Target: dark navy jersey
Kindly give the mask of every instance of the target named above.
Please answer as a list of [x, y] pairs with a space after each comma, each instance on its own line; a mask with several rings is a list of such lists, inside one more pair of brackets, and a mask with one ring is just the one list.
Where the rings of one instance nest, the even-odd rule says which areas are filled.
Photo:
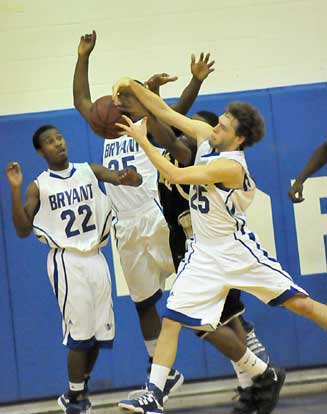
[[[173, 184], [169, 183], [160, 173], [159, 175], [158, 186], [160, 201], [163, 209], [163, 213], [167, 222], [171, 226], [178, 226], [178, 216], [186, 210], [189, 210], [189, 185]], [[171, 154], [164, 150], [163, 156], [169, 160], [173, 164], [178, 167], [182, 167], [178, 162]], [[195, 158], [196, 150], [195, 146], [192, 155], [192, 165]]]

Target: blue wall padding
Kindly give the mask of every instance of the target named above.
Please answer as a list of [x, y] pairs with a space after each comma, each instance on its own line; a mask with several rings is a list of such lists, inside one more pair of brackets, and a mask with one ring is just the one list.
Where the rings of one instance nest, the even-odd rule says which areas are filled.
[[[0, 320], [1, 328], [0, 351], [1, 381], [0, 390], [0, 402], [6, 402], [55, 396], [66, 390], [67, 385], [66, 362], [66, 351], [61, 342], [61, 320], [57, 304], [49, 284], [46, 269], [47, 247], [39, 243], [33, 235], [24, 240], [17, 238], [11, 219], [11, 204], [9, 187], [2, 172], [0, 191], [1, 200], [0, 209], [0, 264], [1, 268], [0, 291]], [[200, 96], [194, 105], [190, 114], [202, 109], [222, 113], [227, 103], [233, 100], [248, 101], [259, 107], [265, 118], [266, 134], [263, 142], [247, 150], [247, 158], [250, 170], [260, 189], [270, 195], [272, 204], [275, 237], [278, 259], [300, 285], [319, 301], [326, 302], [327, 288], [327, 275], [323, 274], [301, 277], [293, 207], [287, 196], [291, 178], [295, 178], [314, 149], [323, 141], [327, 134], [327, 87], [325, 83], [309, 85]], [[0, 153], [0, 164], [3, 172], [8, 161], [17, 161], [21, 163], [24, 176], [24, 189], [46, 166], [45, 162], [37, 155], [32, 146], [32, 134], [41, 124], [53, 124], [60, 129], [68, 142], [70, 159], [77, 162], [101, 162], [103, 140], [95, 135], [77, 112], [73, 109], [0, 117], [0, 128], [2, 147]], [[243, 294], [249, 319], [255, 322], [256, 332], [265, 344], [274, 363], [288, 367], [302, 367], [327, 364], [327, 335], [313, 324], [280, 308], [269, 308], [248, 294]], [[143, 383], [146, 377], [147, 357], [134, 306], [128, 296], [117, 298], [115, 280], [112, 276], [116, 321], [116, 338], [113, 350], [106, 350], [101, 354], [91, 381], [91, 389], [97, 391], [136, 386]], [[176, 364], [188, 380], [211, 378], [233, 374], [230, 362], [214, 350], [211, 345], [197, 339], [193, 333], [185, 330], [181, 335]], [[104, 250], [113, 273], [111, 247]], [[326, 215], [326, 199], [321, 199], [321, 213]], [[163, 310], [167, 293], [159, 304], [159, 310]], [[315, 175], [320, 176], [327, 175], [325, 168]]]

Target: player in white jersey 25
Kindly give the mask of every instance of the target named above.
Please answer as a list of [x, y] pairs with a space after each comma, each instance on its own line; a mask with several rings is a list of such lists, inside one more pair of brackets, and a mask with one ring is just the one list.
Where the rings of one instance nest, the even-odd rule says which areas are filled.
[[[230, 289], [235, 288], [251, 293], [265, 303], [273, 306], [280, 305], [313, 321], [327, 331], [327, 306], [310, 298], [307, 292], [294, 283], [290, 275], [261, 247], [256, 235], [247, 228], [245, 212], [254, 197], [255, 184], [248, 171], [243, 149], [260, 141], [264, 134], [264, 122], [257, 109], [248, 103], [236, 102], [229, 104], [214, 128], [203, 122], [190, 119], [173, 111], [161, 98], [145, 89], [129, 78], [123, 78], [113, 86], [114, 100], [121, 89], [134, 93], [144, 106], [163, 121], [197, 140], [198, 149], [194, 166], [178, 168], [157, 152], [147, 138], [146, 119], [140, 125], [136, 125], [125, 116], [128, 126], [118, 125], [136, 139], [158, 170], [172, 183], [191, 185], [190, 200], [191, 219], [194, 235], [193, 240], [179, 268], [177, 277], [169, 297], [160, 335], [156, 346], [147, 393], [137, 399], [122, 401], [120, 406], [134, 412], [163, 413], [162, 391], [169, 371], [175, 359], [181, 327], [185, 326], [210, 332], [215, 331], [219, 321], [226, 297]], [[258, 414], [269, 414], [275, 406], [285, 377], [283, 370], [268, 365], [259, 359], [240, 342], [232, 359], [238, 367], [250, 374], [257, 388], [256, 401]]]
[[[185, 257], [186, 247], [193, 233], [190, 214], [189, 199], [190, 185], [171, 184], [165, 177], [159, 177], [158, 185], [161, 205], [170, 230], [170, 245], [176, 272], [181, 261]], [[197, 336], [205, 340], [208, 335], [208, 341], [229, 358], [230, 338], [232, 329], [237, 336], [242, 342], [247, 344], [248, 348], [261, 359], [268, 363], [270, 358], [264, 346], [256, 336], [253, 323], [247, 321], [242, 317], [246, 309], [241, 301], [241, 291], [231, 288], [226, 298], [220, 321], [220, 326], [214, 338], [204, 331], [196, 331]], [[196, 140], [182, 135], [176, 136], [171, 127], [167, 126], [171, 133], [157, 138], [161, 146], [170, 150], [163, 154], [174, 166], [189, 166], [194, 164], [196, 152]], [[238, 399], [233, 408], [233, 414], [250, 414], [256, 411], [254, 397], [254, 389], [251, 377], [245, 372], [240, 371], [235, 363], [231, 361], [238, 378], [239, 386], [237, 387]], [[218, 122], [218, 116], [212, 112], [200, 111], [194, 114], [191, 118], [205, 122], [212, 126], [216, 126]], [[166, 142], [161, 138], [170, 138]]]
[[48, 170], [44, 171], [27, 187], [25, 205], [21, 199], [21, 190], [23, 175], [19, 163], [13, 161], [7, 165], [6, 173], [11, 188], [13, 221], [19, 237], [27, 237], [33, 229], [40, 241], [47, 243], [50, 248], [47, 264], [48, 275], [62, 314], [64, 343], [68, 348], [68, 365], [69, 391], [58, 398], [58, 403], [66, 414], [90, 414], [91, 404], [87, 396], [87, 383], [101, 347], [111, 347], [115, 331], [111, 292], [111, 282], [109, 270], [106, 260], [100, 249], [107, 243], [111, 225], [111, 204], [102, 182], [109, 182], [115, 185], [139, 186], [142, 182], [142, 177], [133, 169], [112, 171], [98, 164], [78, 163], [70, 163], [68, 159], [66, 141], [57, 128], [51, 125], [44, 125], [37, 130], [33, 136], [33, 143], [36, 150], [48, 163]]
[[[122, 165], [135, 165], [143, 178], [143, 184], [136, 189], [110, 188], [110, 194], [116, 218], [114, 225], [116, 239], [122, 267], [132, 300], [135, 304], [145, 344], [150, 361], [153, 355], [154, 349], [161, 327], [161, 322], [156, 309], [156, 303], [161, 296], [165, 279], [175, 271], [169, 247], [169, 231], [160, 207], [157, 186], [157, 171], [136, 141], [127, 134], [114, 139], [104, 140], [103, 165], [109, 168], [118, 168]], [[88, 78], [88, 65], [89, 57], [96, 43], [96, 32], [82, 36], [78, 48], [78, 60], [75, 68], [73, 89], [75, 106], [88, 122], [90, 116], [91, 100]], [[191, 62], [192, 79], [173, 108], [179, 112], [186, 113], [194, 102], [203, 81], [213, 70], [213, 62], [209, 62], [209, 53], [205, 57], [202, 53], [198, 62], [193, 55]], [[144, 109], [130, 93], [122, 93], [117, 104], [123, 113], [127, 113], [138, 124], [145, 114]], [[165, 396], [183, 382], [183, 375], [172, 369], [165, 391]], [[149, 131], [153, 137], [166, 133], [164, 126], [153, 117], [149, 117]], [[175, 79], [163, 74], [148, 81], [148, 86], [156, 89], [159, 85]]]

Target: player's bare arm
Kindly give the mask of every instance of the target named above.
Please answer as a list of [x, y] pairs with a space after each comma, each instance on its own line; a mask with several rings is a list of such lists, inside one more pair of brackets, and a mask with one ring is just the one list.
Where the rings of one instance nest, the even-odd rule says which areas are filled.
[[200, 166], [193, 166], [182, 168], [178, 168], [160, 154], [156, 149], [149, 141], [147, 137], [147, 126], [146, 128], [147, 118], [143, 119], [141, 125], [135, 125], [128, 117], [123, 116], [129, 125], [118, 124], [126, 133], [134, 138], [141, 146], [153, 164], [168, 181], [173, 184], [208, 184], [221, 183], [225, 186], [231, 188], [238, 188], [242, 187], [244, 176], [244, 171], [242, 166], [234, 160], [222, 159], [214, 161], [208, 165]]
[[295, 203], [304, 202], [303, 191], [303, 185], [307, 178], [309, 177], [323, 167], [327, 162], [327, 141], [326, 141], [316, 149], [305, 166], [296, 179], [289, 191], [288, 195], [292, 202]]
[[96, 42], [96, 32], [94, 31], [90, 34], [86, 34], [81, 36], [80, 41], [78, 48], [78, 59], [75, 67], [73, 83], [73, 88], [74, 106], [88, 122], [89, 119], [90, 111], [92, 104], [88, 77], [88, 73], [89, 57], [95, 46]]
[[151, 113], [165, 123], [175, 127], [183, 132], [187, 135], [196, 139], [199, 143], [210, 136], [213, 128], [211, 126], [204, 122], [192, 120], [185, 116], [178, 113], [169, 107], [161, 98], [131, 79], [129, 78], [121, 78], [113, 87], [113, 98], [115, 100], [121, 90], [126, 89], [131, 90], [146, 108]]
[[111, 170], [101, 165], [97, 164], [90, 164], [90, 166], [95, 175], [96, 175], [97, 179], [115, 185], [124, 185], [136, 187], [142, 185], [142, 176], [137, 172], [135, 168], [131, 167], [121, 170]]
[[26, 191], [26, 201], [24, 206], [23, 204], [21, 194], [21, 189], [23, 177], [20, 164], [16, 162], [10, 162], [6, 168], [6, 174], [11, 188], [12, 208], [12, 216], [17, 235], [22, 238], [27, 237], [31, 232], [33, 228], [33, 221], [39, 202], [39, 190], [37, 186], [34, 182], [30, 183]]
[[184, 90], [181, 95], [178, 101], [170, 106], [177, 112], [182, 114], [186, 114], [189, 110], [197, 97], [203, 82], [208, 76], [208, 75], [214, 71], [214, 66], [215, 61], [210, 61], [210, 53], [205, 54], [202, 52], [199, 59], [196, 61], [195, 55], [192, 53], [191, 60], [191, 69], [192, 77], [189, 83]]

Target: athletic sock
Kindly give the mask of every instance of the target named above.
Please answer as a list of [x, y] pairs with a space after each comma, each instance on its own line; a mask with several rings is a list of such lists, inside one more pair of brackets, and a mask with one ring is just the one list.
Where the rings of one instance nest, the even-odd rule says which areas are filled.
[[253, 382], [251, 377], [247, 372], [240, 370], [236, 363], [232, 361], [231, 362], [232, 364], [235, 372], [237, 376], [239, 384], [239, 386], [243, 389], [250, 387], [253, 385]]
[[165, 384], [170, 371], [170, 368], [163, 366], [155, 364], [153, 364], [151, 370], [149, 382], [153, 384], [157, 387], [162, 391], [164, 390]]
[[248, 375], [252, 378], [258, 375], [260, 375], [267, 369], [268, 365], [254, 354], [248, 347], [246, 351], [243, 356], [239, 361], [235, 362], [236, 365], [240, 371], [248, 373]]

